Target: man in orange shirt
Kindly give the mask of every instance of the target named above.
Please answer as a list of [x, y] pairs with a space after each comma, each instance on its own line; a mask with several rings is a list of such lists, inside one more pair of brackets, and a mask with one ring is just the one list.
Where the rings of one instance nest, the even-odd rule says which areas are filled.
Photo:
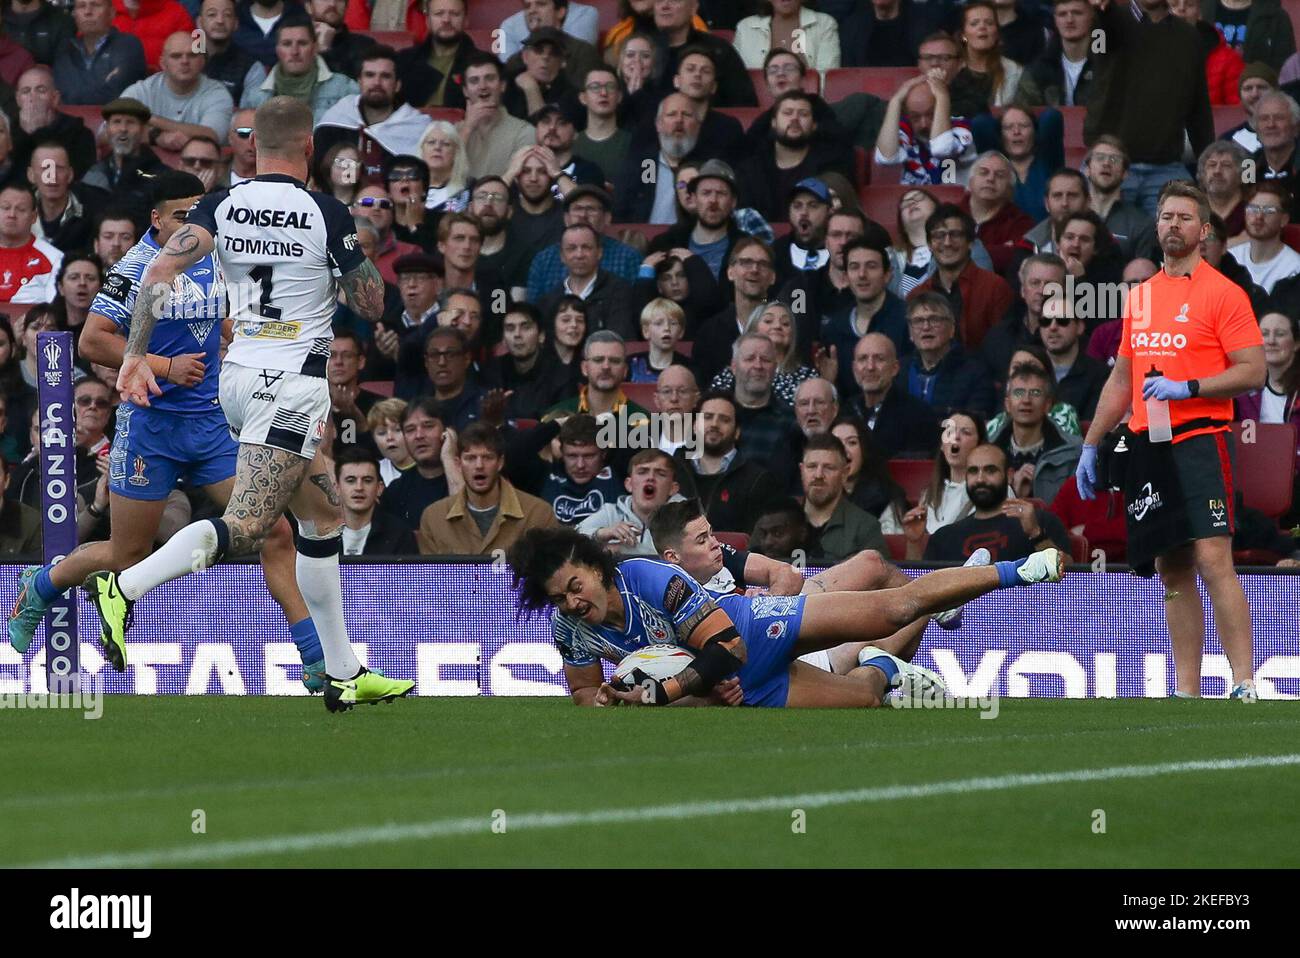
[[[1233, 671], [1232, 698], [1255, 701], [1251, 623], [1247, 599], [1233, 567], [1232, 548], [1234, 488], [1231, 467], [1232, 398], [1260, 386], [1266, 374], [1261, 334], [1245, 292], [1200, 258], [1199, 245], [1209, 228], [1210, 209], [1205, 195], [1187, 181], [1172, 181], [1162, 189], [1157, 209], [1157, 236], [1164, 255], [1164, 269], [1129, 293], [1123, 319], [1123, 333], [1116, 361], [1087, 435], [1075, 479], [1082, 497], [1092, 499], [1097, 482], [1097, 446], [1131, 406], [1126, 474], [1123, 484], [1127, 506], [1129, 563], [1142, 576], [1158, 570], [1164, 591], [1179, 697], [1199, 697], [1201, 656], [1204, 643], [1204, 614], [1197, 590], [1197, 573], [1206, 583], [1222, 645]], [[1167, 401], [1173, 441], [1151, 442], [1146, 401]]]

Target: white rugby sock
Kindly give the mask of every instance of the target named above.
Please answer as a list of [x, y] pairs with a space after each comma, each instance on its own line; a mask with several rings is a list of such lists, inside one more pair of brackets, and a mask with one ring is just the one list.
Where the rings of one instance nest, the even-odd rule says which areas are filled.
[[205, 569], [216, 562], [224, 545], [216, 523], [210, 520], [202, 520], [184, 527], [169, 539], [163, 546], [140, 562], [121, 572], [118, 577], [119, 587], [127, 599], [135, 601], [156, 586], [190, 573]]
[[314, 622], [323, 652], [328, 675], [337, 679], [348, 679], [358, 674], [362, 667], [351, 647], [345, 623], [341, 588], [339, 554], [336, 547], [341, 538], [337, 536], [327, 540], [302, 540], [314, 546], [331, 543], [335, 544], [331, 555], [322, 557], [303, 554], [300, 550], [296, 558], [296, 575], [298, 586]]

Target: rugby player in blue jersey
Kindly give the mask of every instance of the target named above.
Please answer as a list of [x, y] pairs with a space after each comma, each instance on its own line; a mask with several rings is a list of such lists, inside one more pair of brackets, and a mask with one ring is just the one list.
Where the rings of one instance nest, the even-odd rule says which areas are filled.
[[[157, 379], [166, 383], [149, 408], [123, 403], [117, 409], [116, 431], [110, 455], [111, 540], [86, 543], [57, 564], [29, 567], [21, 575], [21, 591], [8, 623], [10, 643], [24, 653], [51, 601], [98, 569], [124, 569], [150, 554], [168, 496], [183, 476], [224, 508], [233, 488], [237, 447], [218, 402], [218, 374], [226, 291], [219, 266], [210, 253], [183, 272], [174, 285], [174, 296], [150, 338], [148, 361]], [[205, 192], [202, 182], [190, 174], [169, 170], [155, 178], [150, 230], [110, 271], [91, 307], [78, 348], [83, 358], [115, 369], [121, 366], [134, 303], [144, 272], [183, 223], [189, 210]], [[303, 661], [302, 681], [314, 693], [323, 688], [325, 668], [319, 639], [295, 580], [296, 553], [289, 523], [281, 517], [260, 552], [268, 589], [283, 611]], [[113, 644], [104, 645], [111, 665], [120, 672], [125, 667]]]
[[[707, 695], [727, 677], [738, 676], [745, 705], [771, 707], [879, 707], [897, 678], [916, 668], [889, 655], [879, 655], [842, 676], [794, 660], [803, 654], [845, 644], [883, 639], [929, 615], [951, 609], [1000, 588], [1061, 580], [1066, 558], [1056, 549], [1040, 551], [1020, 560], [930, 572], [900, 587], [871, 592], [847, 591], [785, 596], [734, 596], [715, 599], [681, 568], [657, 559], [635, 558], [618, 562], [595, 541], [569, 529], [534, 529], [518, 541], [508, 554], [522, 611], [538, 611], [554, 606], [551, 625], [574, 702], [579, 705], [636, 704], [667, 705], [685, 698]], [[629, 653], [653, 644], [675, 644], [691, 648], [696, 658], [679, 674], [661, 681], [633, 672], [638, 689], [618, 690], [604, 682], [601, 659], [617, 663]]]

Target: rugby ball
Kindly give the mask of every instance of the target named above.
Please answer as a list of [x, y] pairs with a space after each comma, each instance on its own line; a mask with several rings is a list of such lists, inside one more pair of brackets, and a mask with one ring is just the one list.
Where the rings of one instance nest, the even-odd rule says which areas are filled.
[[646, 675], [656, 680], [661, 681], [679, 674], [694, 658], [693, 652], [686, 648], [674, 645], [651, 645], [628, 654], [619, 662], [611, 677], [611, 683], [616, 687], [630, 688], [635, 684], [631, 678], [632, 673], [638, 669]]

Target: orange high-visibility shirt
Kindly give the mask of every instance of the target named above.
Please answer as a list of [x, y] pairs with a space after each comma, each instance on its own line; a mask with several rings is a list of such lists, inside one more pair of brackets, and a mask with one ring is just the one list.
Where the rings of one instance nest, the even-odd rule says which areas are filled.
[[[1165, 378], [1178, 381], [1204, 380], [1225, 371], [1231, 364], [1228, 353], [1263, 344], [1260, 329], [1247, 295], [1241, 288], [1201, 259], [1189, 276], [1172, 277], [1162, 271], [1130, 292], [1125, 307], [1119, 354], [1131, 359], [1132, 417], [1128, 426], [1134, 431], [1146, 431], [1148, 423], [1142, 383], [1153, 366]], [[1174, 435], [1175, 442], [1197, 435], [1227, 430], [1234, 414], [1231, 398], [1197, 398], [1170, 402], [1170, 419], [1175, 431], [1183, 423], [1202, 418], [1212, 419], [1214, 424]]]

